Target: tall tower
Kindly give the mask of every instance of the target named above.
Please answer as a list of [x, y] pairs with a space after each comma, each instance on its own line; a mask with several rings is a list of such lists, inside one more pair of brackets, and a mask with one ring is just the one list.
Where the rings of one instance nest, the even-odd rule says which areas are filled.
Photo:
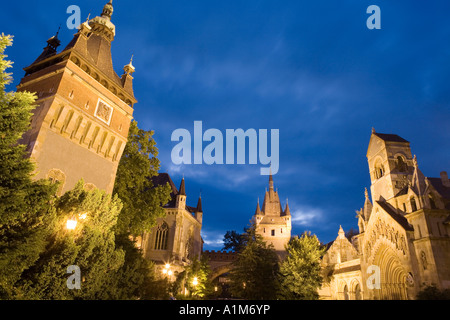
[[132, 85], [132, 74], [135, 70], [131, 62], [125, 66], [123, 75], [119, 77], [113, 69], [111, 53], [111, 44], [115, 35], [115, 27], [111, 20], [113, 11], [112, 0], [104, 6], [101, 15], [82, 23], [71, 41], [61, 52], [57, 54], [57, 48], [61, 43], [56, 35], [49, 39], [41, 55], [29, 66], [24, 69], [26, 73], [17, 88], [18, 91], [36, 92], [37, 99], [30, 130], [24, 135], [21, 142], [27, 146], [27, 150], [37, 166], [36, 178], [46, 178], [61, 181], [60, 194], [72, 188], [79, 179], [83, 178], [88, 187], [96, 187], [112, 193], [118, 164], [124, 149], [133, 112], [133, 105], [137, 102], [134, 96]]
[[261, 209], [258, 201], [254, 219], [256, 226], [256, 232], [262, 236], [264, 241], [272, 244], [279, 255], [283, 256], [285, 252], [285, 246], [289, 241], [291, 237], [291, 216], [288, 202], [284, 210], [282, 208], [278, 193], [274, 188], [273, 178], [271, 174], [269, 177], [269, 191], [266, 190], [263, 204]]
[[375, 132], [373, 128], [367, 152], [367, 157], [370, 173], [372, 201], [379, 201], [381, 196], [385, 200], [391, 199], [401, 190], [412, 181], [414, 170], [414, 161], [411, 153], [410, 144], [408, 141], [395, 134], [384, 134]]

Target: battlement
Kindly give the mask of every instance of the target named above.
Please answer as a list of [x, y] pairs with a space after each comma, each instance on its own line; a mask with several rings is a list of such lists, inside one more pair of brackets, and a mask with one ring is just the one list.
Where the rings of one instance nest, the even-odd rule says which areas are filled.
[[206, 250], [202, 252], [202, 256], [203, 255], [207, 256], [210, 261], [233, 261], [237, 259], [237, 253], [235, 252], [219, 251], [211, 250]]

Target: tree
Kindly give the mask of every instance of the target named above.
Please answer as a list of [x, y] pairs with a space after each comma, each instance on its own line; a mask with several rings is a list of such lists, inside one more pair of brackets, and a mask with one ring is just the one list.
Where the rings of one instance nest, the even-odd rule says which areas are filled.
[[[189, 294], [189, 298], [203, 299], [209, 296], [213, 293], [213, 285], [209, 278], [211, 271], [208, 261], [206, 256], [202, 256], [200, 260], [196, 257], [193, 258], [190, 265], [187, 266], [183, 272], [179, 273], [176, 280], [174, 284], [174, 292], [180, 292], [181, 287], [184, 283], [184, 287], [188, 290]], [[181, 296], [178, 297], [182, 298]]]
[[[121, 285], [124, 281], [124, 277], [118, 277], [125, 274], [120, 271], [125, 262], [125, 251], [121, 248], [117, 248], [115, 242], [115, 235], [113, 229], [122, 206], [120, 199], [116, 196], [112, 197], [103, 190], [94, 189], [87, 192], [83, 187], [85, 183], [81, 179], [73, 189], [66, 192], [56, 203], [57, 221], [54, 233], [45, 250], [40, 256], [36, 263], [23, 273], [18, 286], [18, 299], [98, 299], [133, 298], [135, 286], [130, 288]], [[72, 289], [67, 286], [67, 280], [69, 276], [66, 269], [70, 266], [75, 266], [79, 268], [82, 280], [80, 289]], [[68, 229], [66, 226], [69, 219], [77, 222], [75, 229]], [[124, 275], [128, 278], [135, 276], [136, 273]], [[125, 289], [125, 293], [119, 291]]]
[[280, 288], [279, 298], [289, 300], [311, 300], [318, 299], [318, 288], [322, 285], [321, 267], [320, 260], [324, 250], [316, 236], [308, 232], [304, 232], [301, 237], [292, 238], [286, 247], [287, 252], [287, 256], [280, 266]]
[[4, 71], [11, 66], [12, 62], [4, 59], [8, 56], [4, 54], [6, 47], [12, 45], [12, 36], [5, 36], [3, 33], [0, 37], [0, 298], [8, 299], [15, 295], [15, 285], [22, 273], [34, 263], [45, 248], [47, 240], [53, 229], [55, 218], [55, 214], [52, 204], [55, 199], [57, 185], [52, 185], [46, 180], [32, 181], [32, 174], [35, 167], [28, 157], [24, 145], [17, 143], [23, 134], [29, 129], [36, 96], [28, 92], [6, 92], [6, 86], [12, 82], [11, 74]]
[[246, 244], [243, 250], [238, 253], [237, 259], [233, 264], [233, 268], [230, 272], [230, 289], [232, 294], [237, 297], [254, 300], [266, 300], [275, 299], [279, 286], [277, 276], [279, 264], [278, 263], [278, 257], [272, 245], [268, 245], [263, 241], [262, 236], [256, 233], [254, 222], [247, 230], [245, 237]]
[[244, 234], [240, 234], [234, 230], [230, 231], [227, 231], [225, 235], [224, 234], [223, 244], [224, 242], [223, 250], [230, 250], [235, 252], [239, 252], [243, 250], [245, 247], [246, 241], [245, 232]]
[[156, 223], [156, 219], [165, 215], [163, 205], [169, 201], [171, 189], [169, 185], [163, 186], [154, 186], [151, 179], [158, 174], [160, 163], [156, 157], [158, 153], [155, 142], [153, 138], [153, 131], [147, 131], [138, 128], [136, 121], [132, 121], [130, 125], [128, 136], [128, 141], [126, 145], [118, 167], [113, 193], [118, 195], [123, 204], [123, 209], [119, 215], [116, 229], [118, 233], [129, 234], [137, 236], [149, 231]]

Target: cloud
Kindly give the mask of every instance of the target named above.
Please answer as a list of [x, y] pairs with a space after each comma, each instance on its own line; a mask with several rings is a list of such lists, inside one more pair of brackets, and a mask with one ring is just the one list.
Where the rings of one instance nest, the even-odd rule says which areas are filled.
[[323, 210], [319, 208], [310, 207], [306, 206], [301, 206], [291, 205], [290, 203], [290, 207], [295, 209], [291, 212], [292, 220], [292, 224], [295, 226], [313, 226], [315, 222], [319, 219], [323, 218]]
[[204, 244], [211, 248], [221, 249], [223, 246], [223, 234], [217, 231], [210, 231], [202, 230], [201, 233], [202, 238], [204, 242]]

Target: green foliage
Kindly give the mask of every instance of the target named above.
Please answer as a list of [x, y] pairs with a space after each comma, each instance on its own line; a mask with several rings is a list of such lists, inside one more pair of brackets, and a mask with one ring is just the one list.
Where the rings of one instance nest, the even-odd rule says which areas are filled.
[[256, 234], [255, 226], [253, 224], [247, 231], [245, 235], [246, 241], [245, 247], [242, 251], [238, 253], [238, 258], [234, 263], [232, 271], [230, 273], [230, 290], [234, 296], [245, 299], [258, 300], [266, 300], [275, 299], [279, 286], [277, 276], [279, 264], [278, 263], [278, 257], [273, 247], [266, 244], [260, 235]]
[[446, 289], [440, 290], [434, 285], [430, 285], [432, 286], [428, 286], [422, 290], [418, 293], [416, 299], [419, 300], [450, 300], [450, 289]]
[[[117, 276], [125, 262], [125, 250], [116, 248], [113, 229], [122, 205], [117, 196], [113, 197], [98, 189], [87, 191], [83, 189], [84, 183], [81, 179], [73, 189], [65, 193], [58, 201], [56, 205], [58, 223], [53, 236], [46, 248], [34, 265], [23, 273], [19, 286], [18, 298], [35, 299], [105, 299], [122, 298], [126, 296], [120, 292], [117, 284], [124, 280]], [[67, 266], [75, 265], [80, 268], [83, 281], [80, 290], [67, 288], [66, 282], [68, 277]], [[75, 230], [67, 230], [66, 225], [67, 219], [74, 219], [78, 221]]]
[[240, 252], [245, 248], [246, 242], [246, 233], [240, 234], [233, 230], [231, 231], [227, 231], [225, 235], [224, 234], [223, 244], [224, 242], [223, 250], [230, 250], [236, 252]]
[[157, 175], [160, 163], [156, 157], [158, 153], [155, 142], [153, 138], [153, 131], [146, 131], [138, 128], [136, 121], [132, 121], [129, 128], [128, 140], [119, 164], [113, 193], [118, 195], [123, 203], [123, 209], [118, 218], [117, 229], [118, 233], [123, 233], [135, 235], [139, 235], [146, 231], [148, 231], [155, 225], [157, 217], [163, 217], [166, 211], [161, 207], [169, 201], [171, 189], [169, 185], [163, 186], [153, 186], [151, 178]]
[[177, 295], [178, 299], [204, 299], [210, 296], [214, 292], [213, 285], [209, 278], [211, 272], [207, 258], [203, 255], [200, 260], [196, 257], [192, 260], [190, 265], [186, 266], [185, 270], [179, 273], [173, 287], [173, 292], [181, 292], [183, 285], [187, 289], [189, 293], [189, 297], [185, 297], [182, 295]]
[[52, 231], [55, 218], [55, 213], [51, 203], [55, 200], [56, 185], [52, 185], [47, 181], [32, 181], [33, 164], [27, 156], [24, 145], [17, 143], [24, 133], [29, 129], [35, 96], [28, 92], [5, 92], [5, 87], [12, 82], [11, 74], [4, 72], [13, 64], [9, 61], [5, 60], [6, 56], [4, 52], [7, 46], [12, 45], [12, 37], [1, 34], [0, 39], [0, 298], [9, 298], [15, 294], [15, 284], [20, 278], [21, 273], [37, 260], [41, 252], [45, 249], [46, 241]]
[[322, 282], [320, 259], [324, 252], [323, 248], [315, 235], [311, 236], [310, 232], [305, 232], [300, 238], [296, 237], [291, 239], [286, 248], [288, 254], [285, 260], [281, 263], [280, 270], [280, 286], [279, 298], [289, 300], [311, 300], [318, 299], [317, 289], [321, 286]]

